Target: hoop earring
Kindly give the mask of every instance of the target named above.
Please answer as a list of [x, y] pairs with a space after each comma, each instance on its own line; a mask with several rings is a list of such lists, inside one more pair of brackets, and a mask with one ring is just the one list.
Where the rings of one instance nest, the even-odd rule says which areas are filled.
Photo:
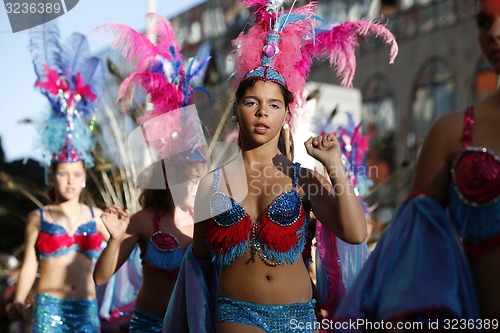
[[238, 120], [237, 116], [233, 114], [230, 119], [232, 120], [230, 121], [234, 123], [238, 122]]

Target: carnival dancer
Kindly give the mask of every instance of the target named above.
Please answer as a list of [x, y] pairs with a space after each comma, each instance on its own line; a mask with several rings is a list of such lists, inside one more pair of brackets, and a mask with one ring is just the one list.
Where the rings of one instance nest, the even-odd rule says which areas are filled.
[[84, 205], [81, 201], [81, 194], [86, 185], [86, 168], [93, 166], [92, 151], [94, 144], [92, 133], [95, 119], [94, 114], [103, 88], [104, 74], [102, 63], [97, 57], [90, 57], [89, 47], [85, 36], [75, 33], [70, 36], [67, 44], [61, 46], [57, 25], [49, 22], [30, 31], [30, 44], [37, 80], [35, 84], [50, 102], [50, 114], [42, 125], [40, 142], [45, 150], [44, 157], [50, 169], [50, 180], [53, 185], [50, 194], [51, 203], [29, 214], [26, 226], [23, 262], [14, 301], [9, 308], [10, 317], [17, 320], [30, 319], [26, 299], [37, 277], [37, 272], [40, 267], [33, 313], [33, 332], [99, 332], [99, 321], [95, 286], [92, 276], [94, 261], [100, 254], [109, 235], [100, 218], [102, 211], [95, 207]]
[[[192, 251], [188, 251], [165, 317], [165, 332], [318, 332], [311, 279], [302, 257], [308, 238], [307, 226], [310, 212], [339, 237], [349, 243], [362, 243], [366, 236], [366, 223], [362, 207], [353, 190], [342, 163], [339, 143], [333, 134], [328, 134], [312, 137], [304, 143], [308, 154], [316, 159], [326, 168], [329, 180], [313, 170], [302, 168], [285, 157], [278, 148], [281, 132], [289, 127], [304, 100], [303, 90], [313, 59], [328, 55], [345, 85], [350, 86], [354, 71], [354, 52], [358, 35], [366, 36], [372, 31], [392, 45], [391, 61], [398, 51], [393, 36], [384, 26], [364, 21], [350, 22], [323, 29], [314, 27], [319, 19], [314, 12], [315, 4], [311, 3], [299, 8], [284, 10], [282, 1], [258, 1], [247, 1], [248, 6], [255, 6], [256, 25], [236, 38], [235, 75], [237, 86], [233, 107], [232, 119], [239, 127], [240, 159], [236, 159], [210, 173], [200, 182], [195, 207], [195, 227]], [[200, 296], [191, 304], [190, 297]]]
[[[206, 163], [200, 143], [203, 134], [192, 101], [193, 91], [201, 89], [195, 83], [203, 76], [209, 59], [208, 54], [200, 53], [195, 57], [184, 61], [169, 20], [150, 13], [149, 18], [155, 21], [154, 30], [158, 40], [156, 45], [146, 37], [124, 24], [112, 23], [99, 28], [113, 31], [117, 37], [113, 47], [122, 47], [124, 56], [135, 66], [132, 72], [119, 87], [118, 99], [126, 105], [126, 101], [133, 99], [136, 84], [140, 86], [148, 95], [153, 108], [138, 118], [138, 131], [149, 156], [155, 156], [151, 165], [143, 166], [136, 162], [136, 168], [140, 173], [136, 184], [143, 189], [139, 200], [142, 208], [130, 218], [128, 211], [116, 206], [109, 207], [101, 217], [111, 236], [108, 245], [97, 262], [94, 277], [97, 285], [105, 284], [130, 256], [138, 243], [141, 252], [143, 281], [138, 294], [130, 324], [129, 332], [161, 332], [163, 319], [185, 250], [192, 241], [193, 227], [193, 209], [198, 180], [205, 174]], [[131, 146], [138, 143], [129, 141], [134, 162], [143, 156], [143, 149], [135, 150]]]

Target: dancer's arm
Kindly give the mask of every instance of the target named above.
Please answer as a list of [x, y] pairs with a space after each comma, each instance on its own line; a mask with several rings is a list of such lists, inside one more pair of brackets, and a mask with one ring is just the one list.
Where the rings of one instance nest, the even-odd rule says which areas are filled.
[[117, 206], [112, 206], [105, 211], [101, 216], [101, 219], [109, 232], [110, 236], [107, 246], [101, 254], [96, 264], [93, 276], [95, 282], [98, 286], [106, 283], [119, 268], [120, 268], [130, 255], [138, 241], [138, 237], [136, 234], [128, 232], [129, 226], [132, 223], [127, 211], [121, 211]]
[[38, 260], [35, 247], [39, 232], [40, 220], [40, 214], [37, 209], [29, 214], [27, 221], [25, 232], [24, 251], [24, 257], [22, 266], [20, 272], [15, 295], [13, 302], [8, 308], [9, 315], [12, 320], [23, 320], [26, 307], [25, 302], [32, 288], [35, 281], [38, 269]]
[[338, 237], [347, 242], [352, 243], [361, 243], [366, 239], [367, 231], [366, 221], [363, 210], [358, 198], [355, 193], [342, 163], [339, 144], [334, 135], [330, 134], [311, 138], [305, 142], [307, 153], [322, 163], [326, 170], [330, 181], [317, 172], [309, 170], [307, 177], [303, 177], [306, 181], [306, 185], [305, 189], [313, 211], [319, 221], [332, 230]]
[[417, 165], [412, 185], [412, 192], [419, 191], [430, 195], [444, 205], [447, 205], [449, 185], [451, 180], [451, 166], [458, 150], [460, 149], [460, 144], [462, 132], [462, 127], [464, 112], [453, 112], [437, 119], [429, 131], [426, 137], [417, 161]]
[[92, 207], [93, 210], [95, 215], [94, 219], [95, 219], [97, 227], [98, 232], [104, 237], [106, 241], [108, 241], [110, 237], [110, 235], [106, 227], [100, 217], [103, 213], [103, 212], [100, 208], [94, 207]]

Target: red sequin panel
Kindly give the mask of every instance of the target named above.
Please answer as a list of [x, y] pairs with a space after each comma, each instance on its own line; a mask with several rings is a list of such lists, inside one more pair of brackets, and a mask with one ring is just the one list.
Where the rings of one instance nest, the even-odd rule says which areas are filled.
[[96, 233], [92, 234], [86, 234], [88, 235], [81, 234], [77, 234], [74, 236], [75, 242], [79, 247], [80, 251], [100, 250], [102, 242], [104, 241], [104, 237], [99, 233]]
[[66, 248], [73, 246], [73, 239], [66, 234], [52, 235], [47, 233], [40, 230], [37, 241], [37, 246], [38, 250], [42, 253], [50, 253]]

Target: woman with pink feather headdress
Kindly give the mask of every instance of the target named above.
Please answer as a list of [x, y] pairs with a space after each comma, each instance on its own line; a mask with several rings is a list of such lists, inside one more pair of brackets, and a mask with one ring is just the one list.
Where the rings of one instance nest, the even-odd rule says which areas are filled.
[[152, 109], [138, 118], [137, 136], [130, 136], [145, 144], [138, 154], [130, 144], [134, 162], [147, 150], [153, 158], [135, 165], [140, 174], [136, 185], [143, 189], [139, 199], [142, 209], [130, 217], [128, 211], [116, 206], [108, 207], [101, 217], [111, 236], [108, 245], [98, 260], [93, 278], [98, 286], [106, 283], [134, 252], [138, 244], [142, 261], [142, 284], [138, 292], [128, 332], [154, 333], [162, 331], [163, 318], [187, 246], [191, 244], [193, 231], [193, 207], [197, 181], [203, 172], [205, 164], [201, 144], [203, 140], [201, 125], [191, 102], [194, 91], [204, 89], [195, 85], [198, 77], [202, 76], [210, 58], [200, 52], [197, 57], [184, 61], [173, 30], [168, 20], [155, 14], [148, 14], [155, 22], [155, 32], [159, 40], [154, 44], [143, 35], [123, 24], [112, 23], [101, 27], [113, 31], [117, 36], [113, 47], [121, 47], [125, 58], [134, 64], [134, 70], [122, 83], [118, 92], [118, 99], [124, 103], [132, 99], [137, 84], [147, 93]]
[[304, 143], [308, 154], [320, 162], [328, 171], [328, 179], [317, 172], [303, 168], [289, 160], [278, 148], [282, 133], [287, 133], [304, 101], [303, 90], [314, 58], [328, 57], [344, 84], [350, 87], [355, 67], [354, 49], [358, 45], [357, 38], [373, 32], [391, 45], [391, 62], [397, 54], [397, 48], [394, 37], [384, 26], [367, 21], [348, 22], [332, 27], [319, 28], [315, 26], [321, 19], [314, 14], [316, 3], [285, 10], [282, 1], [251, 0], [246, 5], [255, 8], [256, 24], [233, 41], [236, 48], [234, 77], [237, 85], [231, 118], [239, 127], [240, 159], [236, 159], [215, 170], [200, 181], [195, 206], [195, 230], [192, 248], [186, 255], [177, 283], [166, 314], [164, 328], [165, 332], [319, 332], [312, 285], [306, 264], [310, 245], [307, 225], [310, 211], [328, 228], [340, 238], [349, 243], [362, 243], [366, 236], [366, 223], [362, 207], [344, 170], [339, 143], [333, 134], [328, 134], [312, 137]]

